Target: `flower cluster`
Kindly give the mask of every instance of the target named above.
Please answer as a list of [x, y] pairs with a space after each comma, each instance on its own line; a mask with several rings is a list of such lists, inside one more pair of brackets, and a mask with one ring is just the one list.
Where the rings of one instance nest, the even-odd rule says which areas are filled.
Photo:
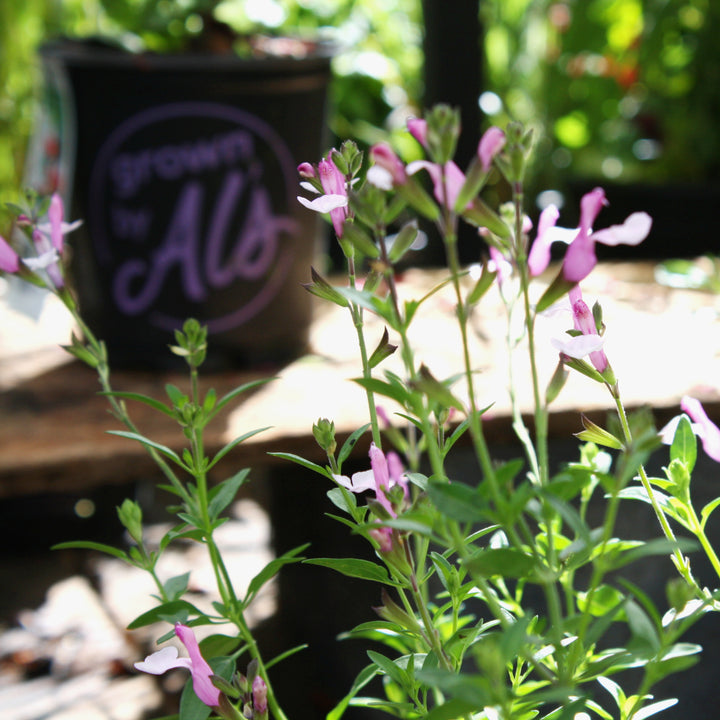
[[[20, 255], [5, 238], [0, 236], [0, 271], [13, 274], [22, 274], [27, 279], [44, 286], [44, 281], [37, 275], [44, 272], [53, 288], [60, 291], [65, 284], [61, 263], [64, 247], [64, 236], [79, 227], [82, 221], [68, 223], [64, 222], [64, 210], [62, 200], [57, 193], [52, 195], [49, 201], [39, 199], [32, 193], [28, 193], [28, 210], [19, 209], [16, 222], [19, 229], [23, 230], [30, 239], [28, 253]], [[47, 219], [42, 220], [43, 214]]]
[[[322, 463], [280, 451], [272, 455], [322, 477], [337, 513], [330, 516], [367, 541], [367, 557], [306, 558], [303, 544], [274, 559], [238, 592], [213, 535], [250, 471], [236, 472], [210, 488], [208, 472], [255, 431], [249, 431], [208, 456], [203, 430], [228, 404], [263, 381], [250, 382], [219, 398], [212, 389], [201, 393], [198, 373], [207, 353], [207, 331], [193, 319], [176, 331], [173, 349], [189, 366], [188, 390], [168, 384], [164, 400], [113, 390], [105, 347], [86, 326], [64, 283], [64, 236], [78, 225], [64, 223], [61, 199], [28, 197], [27, 207], [17, 209], [17, 225], [28, 242], [20, 252], [0, 237], [0, 270], [46, 287], [64, 302], [84, 334], [65, 349], [97, 370], [103, 392], [124, 429], [116, 434], [141, 443], [156, 462], [174, 499], [176, 520], [155, 549], [146, 546], [140, 505], [127, 499], [117, 513], [130, 538], [128, 551], [86, 541], [60, 544], [105, 551], [150, 574], [157, 589], [156, 606], [133, 621], [132, 628], [168, 621], [172, 628], [159, 642], [176, 637], [188, 654], [166, 646], [134, 665], [137, 670], [155, 675], [182, 668], [190, 673], [178, 719], [218, 716], [230, 720], [287, 720], [271, 681], [272, 667], [305, 647], [300, 645], [267, 662], [245, 616], [258, 594], [285, 565], [302, 561], [381, 585], [376, 614], [349, 633], [372, 642], [367, 665], [330, 715], [338, 719], [350, 705], [385, 711], [403, 720], [467, 717], [476, 720], [646, 718], [672, 705], [673, 699], [653, 699], [654, 685], [665, 676], [690, 666], [701, 649], [681, 637], [704, 613], [720, 609], [717, 593], [696, 578], [676, 526], [698, 541], [720, 583], [720, 561], [705, 530], [720, 500], [713, 500], [696, 513], [690, 491], [698, 436], [709, 456], [720, 463], [720, 432], [696, 398], [684, 397], [679, 416], [658, 433], [648, 412], [627, 413], [604, 343], [605, 322], [600, 304], [584, 300], [581, 284], [597, 264], [596, 243], [636, 245], [647, 238], [653, 221], [641, 211], [615, 226], [594, 228], [607, 199], [601, 187], [581, 198], [578, 228], [560, 228], [558, 207], [544, 207], [534, 228], [524, 209], [524, 177], [533, 146], [533, 134], [517, 123], [487, 129], [466, 168], [454, 160], [460, 128], [457, 111], [441, 105], [407, 124], [423, 158], [405, 162], [388, 143], [376, 144], [365, 156], [352, 141], [331, 150], [318, 162], [299, 165], [303, 206], [328, 217], [347, 262], [347, 278], [335, 284], [313, 268], [306, 289], [347, 313], [355, 333], [368, 421], [341, 442], [332, 419], [318, 419], [312, 433], [325, 457]], [[516, 333], [519, 316], [523, 342], [507, 333], [509, 366], [524, 352], [531, 384], [530, 423], [509, 371], [512, 417], [519, 458], [498, 458], [486, 431], [486, 412], [495, 398], [481, 398], [476, 382], [479, 364], [470, 341], [472, 312], [494, 288]], [[572, 371], [607, 389], [615, 417], [604, 427], [581, 415], [579, 459], [557, 466], [550, 458], [549, 409]], [[413, 323], [440, 289], [450, 291], [458, 337], [457, 368], [443, 378], [415, 351]], [[176, 540], [202, 543], [213, 566], [219, 600], [206, 611], [185, 600], [190, 573], [161, 579], [157, 559]], [[397, 277], [418, 235], [419, 219], [435, 226], [447, 259], [447, 275], [422, 298], [408, 298]], [[668, 586], [666, 612], [624, 573], [635, 561], [659, 554], [668, 556], [678, 576]], [[180, 453], [143, 435], [129, 416], [131, 402], [140, 402], [177, 422], [186, 446]], [[649, 543], [621, 535], [617, 519], [628, 501], [647, 502], [658, 520], [659, 536]], [[567, 336], [547, 347], [536, 342], [535, 324], [544, 313], [569, 312]], [[458, 262], [458, 229], [463, 222], [477, 229], [479, 272], [470, 272]], [[670, 448], [663, 478], [649, 477], [644, 465], [663, 440]], [[511, 201], [496, 209], [484, 200], [483, 189], [500, 178], [510, 190]], [[537, 360], [542, 353], [558, 359], [555, 372], [546, 379]], [[628, 641], [614, 650], [608, 633], [618, 625]], [[199, 642], [193, 629], [200, 626], [224, 628]], [[553, 266], [551, 249], [556, 240], [566, 247], [562, 259]], [[472, 458], [458, 466], [451, 462], [460, 444]], [[629, 667], [637, 683], [630, 692], [619, 684]], [[372, 697], [360, 692], [376, 677], [382, 680]], [[371, 312], [383, 330], [365, 323]]]

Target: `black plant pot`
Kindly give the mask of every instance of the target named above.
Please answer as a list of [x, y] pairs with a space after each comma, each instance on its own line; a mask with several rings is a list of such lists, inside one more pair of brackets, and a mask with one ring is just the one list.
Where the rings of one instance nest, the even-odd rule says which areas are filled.
[[41, 52], [48, 87], [58, 98], [63, 194], [69, 201], [68, 216], [85, 219], [83, 227], [70, 236], [72, 277], [84, 320], [107, 344], [115, 367], [163, 368], [173, 361], [166, 348], [186, 317], [194, 317], [208, 326], [210, 339], [209, 367], [216, 369], [280, 362], [303, 351], [311, 318], [310, 296], [303, 288], [321, 236], [316, 216], [297, 204], [297, 164], [318, 159], [323, 149], [327, 90], [330, 78], [330, 52], [318, 52], [302, 57], [266, 57], [254, 59], [206, 55], [137, 55], [86, 43], [65, 41], [45, 46]]

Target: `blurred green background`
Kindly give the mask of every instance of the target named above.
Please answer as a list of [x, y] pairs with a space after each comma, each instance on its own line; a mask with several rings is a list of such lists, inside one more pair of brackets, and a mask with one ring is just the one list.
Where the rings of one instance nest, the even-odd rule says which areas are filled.
[[[487, 123], [516, 119], [536, 127], [539, 139], [532, 186], [558, 188], [570, 177], [596, 180], [719, 184], [720, 173], [720, 3], [714, 0], [479, 0], [482, 36], [475, 38], [482, 48], [482, 90], [477, 100]], [[254, 31], [305, 33], [331, 32], [341, 46], [333, 67], [331, 131], [367, 143], [390, 136], [403, 152], [401, 133], [407, 115], [420, 113], [423, 95], [423, 12], [420, 0], [40, 0], [4, 0], [0, 5], [0, 198], [14, 200], [22, 183], [23, 166], [42, 80], [35, 48], [56, 35], [109, 37], [133, 49], [176, 51], [193, 42], [213, 17], [244, 33]], [[446, 0], [447, 12], [453, 12], [453, 4], [469, 0]], [[4, 231], [5, 216], [0, 216], [0, 232]], [[449, 56], [448, 71], [455, 65]]]

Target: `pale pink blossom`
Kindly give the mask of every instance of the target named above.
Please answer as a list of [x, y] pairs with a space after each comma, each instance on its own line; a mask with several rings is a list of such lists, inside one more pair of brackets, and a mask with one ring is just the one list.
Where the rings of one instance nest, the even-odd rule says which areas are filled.
[[495, 156], [501, 151], [505, 144], [506, 140], [505, 133], [498, 127], [492, 125], [483, 135], [480, 140], [478, 147], [478, 155], [481, 161], [482, 168], [486, 173], [489, 169]]
[[4, 238], [0, 236], [0, 271], [11, 273], [17, 273], [20, 268], [20, 260], [18, 255]]
[[178, 622], [175, 626], [175, 633], [188, 651], [189, 658], [181, 658], [176, 647], [168, 646], [146, 657], [144, 661], [135, 663], [134, 667], [140, 671], [156, 675], [161, 675], [173, 668], [185, 668], [191, 672], [194, 692], [203, 703], [211, 707], [218, 707], [221, 692], [212, 683], [211, 677], [214, 673], [207, 661], [203, 658], [196, 638], [192, 629]]
[[368, 169], [367, 180], [382, 189], [389, 190], [396, 186], [404, 184], [407, 180], [407, 176], [404, 163], [400, 159], [388, 143], [378, 143], [371, 148], [370, 154], [374, 164]]
[[32, 236], [37, 256], [23, 258], [23, 262], [31, 271], [44, 270], [56, 288], [61, 288], [65, 285], [61, 270], [58, 264], [64, 250], [64, 236], [78, 228], [83, 222], [79, 220], [67, 224], [63, 219], [64, 212], [62, 200], [56, 192], [52, 195], [47, 214], [48, 222], [37, 224], [32, 232]]
[[574, 234], [572, 230], [565, 230], [554, 226], [559, 217], [559, 209], [552, 204], [544, 208], [539, 217], [537, 234], [528, 254], [528, 268], [532, 276], [540, 275], [549, 265], [551, 258], [551, 244], [557, 240], [570, 242]]
[[[309, 180], [318, 179], [322, 188], [323, 194], [312, 200], [300, 196], [296, 197], [300, 203], [309, 209], [322, 214], [329, 213], [335, 232], [338, 238], [342, 237], [344, 221], [348, 215], [348, 196], [345, 178], [332, 161], [331, 156], [329, 155], [318, 163], [317, 171], [307, 162], [301, 163], [298, 167], [298, 171], [301, 176]], [[301, 187], [313, 193], [319, 192], [311, 182], [302, 182]]]
[[354, 473], [351, 477], [336, 474], [332, 476], [338, 484], [355, 493], [359, 493], [371, 490], [375, 491], [377, 499], [389, 513], [393, 517], [398, 516], [386, 495], [391, 489], [397, 485], [401, 487], [406, 498], [409, 497], [408, 482], [399, 456], [392, 451], [386, 454], [372, 442], [369, 453], [371, 469]]
[[313, 179], [316, 178], [316, 174], [315, 169], [311, 163], [307, 162], [302, 162], [297, 168], [298, 174], [302, 177], [309, 179]]
[[425, 160], [418, 160], [410, 163], [407, 167], [407, 174], [412, 175], [424, 169], [428, 172], [433, 183], [433, 193], [438, 203], [449, 209], [454, 208], [456, 201], [465, 182], [465, 175], [453, 161], [448, 161], [444, 166]]
[[608, 369], [609, 365], [607, 357], [602, 349], [605, 339], [599, 335], [592, 312], [582, 298], [580, 288], [576, 286], [569, 294], [574, 327], [580, 334], [562, 340], [558, 339], [551, 339], [552, 344], [563, 355], [576, 359], [582, 359], [587, 355], [597, 371], [602, 374]]
[[420, 118], [410, 118], [407, 122], [407, 128], [410, 133], [423, 147], [427, 147], [427, 121]]
[[542, 273], [547, 267], [551, 259], [550, 250], [552, 243], [560, 241], [569, 245], [563, 262], [562, 273], [565, 280], [577, 284], [588, 275], [597, 263], [595, 248], [596, 241], [608, 246], [625, 245], [636, 245], [643, 241], [650, 232], [652, 221], [649, 215], [644, 212], [632, 213], [621, 225], [615, 225], [593, 232], [593, 225], [603, 206], [607, 205], [604, 190], [598, 187], [584, 195], [581, 201], [580, 224], [574, 229], [555, 226], [560, 214], [558, 210], [553, 204], [543, 210], [538, 225], [538, 233], [529, 253], [528, 264], [531, 275], [536, 276]]
[[607, 245], [637, 245], [647, 237], [652, 224], [650, 216], [643, 212], [631, 214], [622, 225], [616, 225], [593, 233], [593, 225], [601, 209], [607, 202], [603, 189], [598, 187], [583, 196], [581, 204], [580, 224], [575, 237], [568, 248], [563, 262], [562, 273], [566, 281], [577, 283], [584, 279], [596, 265], [595, 241]]
[[266, 714], [268, 710], [267, 697], [267, 685], [261, 676], [257, 675], [254, 679], [252, 685], [252, 690], [253, 708], [255, 715], [262, 715]]
[[714, 460], [720, 462], [720, 428], [713, 422], [709, 418], [701, 402], [695, 398], [688, 396], [684, 396], [681, 401], [681, 408], [690, 418], [693, 422], [693, 430], [700, 438], [704, 449], [708, 456]]

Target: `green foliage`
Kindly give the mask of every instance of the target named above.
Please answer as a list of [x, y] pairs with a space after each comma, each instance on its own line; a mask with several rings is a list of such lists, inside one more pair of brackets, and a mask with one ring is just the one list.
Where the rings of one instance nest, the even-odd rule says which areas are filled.
[[720, 8], [707, 0], [671, 0], [667, 2], [643, 2], [636, 0], [566, 0], [562, 2], [525, 0], [491, 0], [480, 5], [486, 29], [485, 54], [488, 87], [502, 100], [502, 108], [491, 111], [491, 120], [497, 124], [512, 118], [537, 127], [543, 139], [533, 165], [540, 187], [564, 185], [563, 175], [653, 182], [704, 179], [717, 182], [720, 138], [715, 121], [720, 105], [717, 77], [718, 47], [714, 40], [720, 26]]
[[[347, 313], [356, 333], [362, 374], [353, 381], [365, 394], [370, 422], [340, 441], [333, 421], [323, 417], [313, 425], [313, 435], [325, 458], [322, 462], [279, 451], [272, 454], [317, 475], [327, 486], [332, 518], [366, 542], [371, 557], [306, 557], [303, 543], [267, 563], [238, 595], [214, 536], [250, 472], [241, 469], [211, 488], [209, 471], [258, 430], [245, 432], [211, 453], [206, 449], [204, 430], [223, 408], [259, 383], [248, 383], [218, 399], [214, 390], [200, 393], [199, 374], [206, 348], [205, 330], [192, 319], [176, 334], [174, 350], [187, 360], [188, 381], [165, 385], [163, 400], [112, 390], [104, 345], [89, 331], [70, 350], [95, 368], [115, 418], [125, 425], [116, 435], [140, 444], [154, 459], [176, 504], [171, 510], [177, 523], [154, 548], [146, 545], [139, 506], [127, 500], [117, 512], [130, 537], [126, 551], [87, 541], [61, 544], [105, 552], [149, 573], [156, 585], [155, 606], [131, 622], [130, 630], [159, 622], [222, 628], [203, 644], [223, 692], [217, 712], [224, 717], [284, 720], [267, 669], [300, 649], [295, 647], [266, 662], [247, 624], [246, 613], [260, 593], [285, 566], [300, 562], [376, 584], [380, 598], [375, 615], [346, 634], [370, 641], [369, 664], [329, 716], [335, 720], [351, 705], [382, 711], [397, 718], [443, 720], [464, 716], [488, 720], [575, 719], [580, 713], [631, 720], [655, 715], [673, 701], [653, 698], [652, 689], [662, 678], [693, 666], [700, 648], [682, 641], [683, 634], [702, 614], [719, 608], [715, 595], [694, 578], [687, 554], [701, 548], [720, 579], [720, 563], [704, 530], [720, 501], [712, 500], [697, 514], [692, 503], [692, 479], [698, 448], [689, 418], [678, 419], [663, 477], [648, 477], [644, 466], [661, 441], [649, 410], [625, 411], [618, 382], [588, 362], [559, 355], [564, 370], [586, 376], [606, 390], [615, 411], [602, 425], [579, 414], [579, 458], [556, 469], [549, 456], [547, 381], [539, 375], [537, 356], [550, 350], [534, 344], [541, 305], [569, 289], [556, 281], [543, 291], [528, 271], [523, 202], [530, 133], [514, 124], [493, 163], [513, 188], [513, 202], [501, 213], [485, 212], [475, 199], [460, 207], [449, 197], [455, 168], [447, 163], [457, 138], [456, 114], [441, 106], [426, 117], [432, 155], [433, 196], [381, 185], [369, 187], [356, 145], [346, 144], [332, 155], [351, 198], [347, 215], [364, 239], [345, 244], [349, 278], [342, 286], [313, 275], [314, 293]], [[500, 462], [486, 435], [487, 408], [478, 404], [477, 363], [470, 341], [472, 308], [500, 277], [486, 276], [480, 292], [459, 265], [456, 240], [459, 223], [480, 224], [493, 247], [504, 254], [517, 280], [499, 288], [510, 328], [519, 320], [523, 332], [507, 332], [512, 388], [510, 400], [518, 457]], [[436, 222], [448, 261], [448, 275], [421, 298], [405, 298], [396, 267], [403, 253], [388, 247], [389, 224], [408, 209]], [[413, 340], [417, 320], [442, 289], [458, 327], [457, 367], [444, 376], [430, 369], [434, 357], [417, 357]], [[159, 577], [157, 560], [176, 541], [197, 542], [205, 548], [214, 571], [219, 599], [205, 610], [188, 600], [189, 574]], [[632, 564], [656, 556], [670, 559], [682, 584], [668, 587], [669, 611], [631, 581]], [[179, 443], [172, 447], [148, 437], [133, 424], [127, 406], [138, 403], [176, 421]], [[651, 506], [661, 529], [649, 541], [621, 533], [618, 521], [628, 499], [639, 499]], [[530, 415], [518, 401], [512, 373], [520, 335], [529, 353]], [[188, 683], [181, 700], [180, 718], [209, 716]], [[370, 469], [343, 476], [343, 469], [360, 447], [369, 454]], [[365, 318], [371, 312], [384, 329], [371, 352]], [[266, 682], [268, 710], [254, 707], [254, 678]], [[461, 439], [467, 449], [463, 471], [449, 470]], [[82, 320], [68, 295], [54, 289], [81, 326]], [[382, 681], [370, 696], [359, 696], [375, 676]], [[237, 672], [240, 661], [248, 663], [246, 677]], [[626, 640], [607, 646], [616, 632]], [[420, 181], [401, 179], [403, 189]], [[690, 538], [674, 535], [678, 525]], [[633, 668], [630, 682], [621, 672]], [[170, 629], [158, 641], [174, 636]]]

